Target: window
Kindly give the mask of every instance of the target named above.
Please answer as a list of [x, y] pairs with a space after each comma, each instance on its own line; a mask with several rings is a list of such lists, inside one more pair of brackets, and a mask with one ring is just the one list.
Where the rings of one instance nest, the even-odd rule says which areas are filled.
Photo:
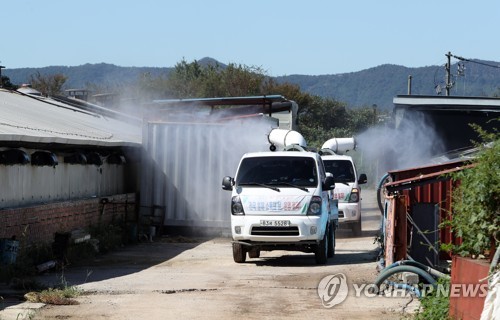
[[355, 177], [354, 168], [352, 162], [348, 160], [324, 160], [324, 163], [326, 172], [332, 173], [334, 178], [335, 182], [355, 182]]
[[280, 185], [284, 187], [288, 184], [292, 184], [300, 186], [317, 186], [318, 177], [314, 158], [304, 157], [257, 157], [255, 158], [245, 158], [242, 162], [236, 180], [236, 184], [241, 185], [258, 183], [263, 184]]

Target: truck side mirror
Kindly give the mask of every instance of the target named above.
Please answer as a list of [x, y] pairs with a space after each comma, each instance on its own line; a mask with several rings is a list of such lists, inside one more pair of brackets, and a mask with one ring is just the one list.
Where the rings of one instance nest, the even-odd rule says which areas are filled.
[[225, 190], [231, 191], [233, 187], [234, 183], [234, 182], [233, 178], [227, 176], [223, 178], [222, 183], [222, 189]]
[[327, 175], [324, 181], [323, 186], [322, 185], [323, 190], [333, 190], [335, 187], [335, 182], [333, 177], [329, 175]]
[[360, 175], [358, 181], [359, 184], [363, 184], [367, 183], [367, 175], [363, 173], [361, 174]]

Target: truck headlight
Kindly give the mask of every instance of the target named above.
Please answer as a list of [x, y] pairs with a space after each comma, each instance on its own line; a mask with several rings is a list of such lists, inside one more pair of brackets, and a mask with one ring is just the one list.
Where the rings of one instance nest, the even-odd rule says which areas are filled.
[[353, 188], [350, 195], [349, 201], [350, 203], [354, 203], [359, 202], [360, 197], [359, 196], [359, 190], [357, 188]]
[[243, 206], [242, 204], [239, 196], [234, 196], [232, 197], [231, 206], [231, 213], [234, 215], [242, 215], [246, 214], [244, 212]]
[[313, 196], [309, 205], [307, 215], [320, 215], [321, 213], [322, 200], [321, 197], [317, 196]]

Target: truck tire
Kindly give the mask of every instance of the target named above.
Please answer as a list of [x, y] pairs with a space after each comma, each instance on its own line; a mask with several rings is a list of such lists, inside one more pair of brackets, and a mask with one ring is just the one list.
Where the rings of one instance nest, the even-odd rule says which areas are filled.
[[327, 257], [329, 258], [333, 258], [335, 255], [335, 247], [336, 243], [335, 234], [335, 227], [332, 223], [329, 228], [329, 237], [328, 248]]
[[244, 263], [246, 259], [246, 253], [242, 245], [237, 243], [233, 243], [233, 256], [234, 262], [239, 263]]
[[260, 250], [254, 250], [256, 249], [248, 251], [248, 254], [249, 258], [259, 258], [260, 256]]
[[362, 232], [361, 219], [352, 224], [351, 228], [354, 236], [357, 237], [361, 236]]
[[326, 264], [328, 256], [328, 228], [325, 232], [323, 239], [320, 241], [316, 249], [315, 256], [316, 264]]

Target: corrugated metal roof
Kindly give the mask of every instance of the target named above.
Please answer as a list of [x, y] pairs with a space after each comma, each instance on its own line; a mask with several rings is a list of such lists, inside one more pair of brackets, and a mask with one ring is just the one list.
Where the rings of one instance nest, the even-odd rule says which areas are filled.
[[48, 98], [38, 98], [25, 95], [17, 92], [0, 89], [0, 141], [13, 141], [35, 143], [54, 143], [76, 145], [119, 146], [136, 146], [141, 144], [142, 138], [142, 124], [128, 123], [115, 119], [102, 116], [92, 112], [83, 110]]

